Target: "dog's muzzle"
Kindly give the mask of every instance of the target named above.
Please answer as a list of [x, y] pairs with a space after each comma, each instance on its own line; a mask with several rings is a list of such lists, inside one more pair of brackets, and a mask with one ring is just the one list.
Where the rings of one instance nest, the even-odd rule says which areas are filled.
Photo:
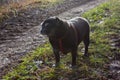
[[48, 31], [46, 29], [42, 29], [41, 32], [42, 35], [47, 35]]

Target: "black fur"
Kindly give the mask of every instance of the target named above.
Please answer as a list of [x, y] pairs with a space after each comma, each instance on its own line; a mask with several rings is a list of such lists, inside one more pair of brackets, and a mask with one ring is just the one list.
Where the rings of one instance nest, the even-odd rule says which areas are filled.
[[42, 29], [41, 32], [43, 35], [47, 35], [51, 44], [53, 48], [53, 50], [55, 57], [56, 61], [56, 65], [58, 65], [60, 61], [60, 54], [59, 39], [62, 39], [62, 44], [64, 51], [63, 53], [65, 54], [69, 52], [71, 52], [72, 58], [72, 66], [75, 66], [76, 64], [76, 60], [78, 45], [79, 45], [81, 41], [83, 41], [85, 46], [85, 51], [84, 56], [88, 56], [88, 52], [89, 40], [89, 34], [90, 32], [89, 28], [89, 24], [87, 20], [83, 18], [79, 17], [77, 17], [73, 19], [66, 21], [62, 20], [57, 17], [52, 17], [47, 19], [40, 25], [42, 25]]

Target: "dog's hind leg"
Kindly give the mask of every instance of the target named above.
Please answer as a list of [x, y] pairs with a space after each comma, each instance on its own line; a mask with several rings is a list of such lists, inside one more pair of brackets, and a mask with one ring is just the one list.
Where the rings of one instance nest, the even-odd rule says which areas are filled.
[[84, 39], [83, 43], [84, 41], [85, 49], [84, 56], [88, 57], [89, 56], [88, 53], [88, 48], [90, 40], [89, 42], [89, 36], [88, 36]]

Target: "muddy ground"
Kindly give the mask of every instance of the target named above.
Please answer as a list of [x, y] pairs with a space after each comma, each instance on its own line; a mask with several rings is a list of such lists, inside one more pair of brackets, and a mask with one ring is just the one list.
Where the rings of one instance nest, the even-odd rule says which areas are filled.
[[[46, 42], [45, 38], [40, 34], [40, 23], [45, 19], [48, 17], [53, 16], [57, 16], [63, 19], [69, 19], [76, 16], [80, 16], [80, 14], [91, 9], [95, 7], [101, 3], [107, 1], [105, 0], [66, 0], [62, 3], [60, 3], [51, 7], [45, 9], [41, 8], [35, 7], [34, 8], [30, 7], [27, 9], [19, 11], [16, 15], [12, 16], [12, 14], [10, 14], [11, 16], [10, 18], [6, 19], [1, 23], [0, 24], [0, 77], [8, 72], [9, 69], [13, 67], [17, 65], [17, 64], [21, 62], [20, 58], [24, 56], [25, 54], [30, 52], [36, 48], [36, 47], [41, 45], [42, 44]], [[36, 4], [35, 5], [39, 5], [37, 4]], [[33, 5], [35, 4], [31, 4]]]

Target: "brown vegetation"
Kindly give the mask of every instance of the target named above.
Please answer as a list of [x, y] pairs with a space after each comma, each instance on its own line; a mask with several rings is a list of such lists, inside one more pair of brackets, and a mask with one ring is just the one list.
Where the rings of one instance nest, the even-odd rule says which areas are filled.
[[11, 12], [15, 13], [16, 12], [20, 10], [21, 9], [25, 9], [29, 4], [38, 3], [43, 3], [44, 4], [46, 2], [54, 2], [57, 0], [24, 0], [17, 2], [18, 1], [14, 2], [10, 2], [7, 4], [0, 5], [0, 23], [2, 18], [7, 16], [8, 18], [8, 13]]

